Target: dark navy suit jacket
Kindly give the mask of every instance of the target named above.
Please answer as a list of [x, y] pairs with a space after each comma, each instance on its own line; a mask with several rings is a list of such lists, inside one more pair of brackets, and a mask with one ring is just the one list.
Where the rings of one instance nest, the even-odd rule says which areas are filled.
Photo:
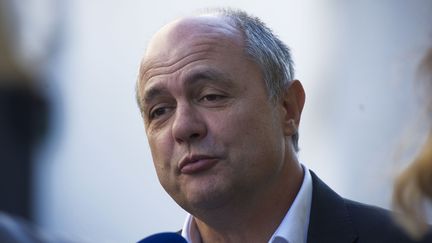
[[[307, 243], [404, 243], [410, 243], [415, 241], [410, 240], [403, 232], [393, 221], [391, 214], [388, 210], [344, 199], [331, 189], [311, 171], [313, 186], [313, 192]], [[432, 242], [432, 234], [421, 241], [423, 243]]]

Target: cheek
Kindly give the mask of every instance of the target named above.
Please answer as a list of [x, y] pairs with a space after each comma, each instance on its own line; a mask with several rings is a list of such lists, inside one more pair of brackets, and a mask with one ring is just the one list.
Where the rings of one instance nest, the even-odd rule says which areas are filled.
[[243, 110], [234, 110], [229, 112], [225, 112], [217, 117], [219, 119], [213, 119], [212, 134], [217, 142], [218, 143], [223, 143], [219, 145], [221, 145], [226, 149], [230, 151], [231, 159], [241, 159], [237, 157], [245, 157], [244, 153], [249, 153], [251, 148], [251, 147], [255, 147], [253, 143], [256, 143], [255, 139], [258, 127], [248, 114]]
[[157, 134], [153, 134], [149, 136], [149, 140], [148, 140], [155, 168], [159, 176], [169, 171], [171, 167], [171, 163], [170, 163], [172, 155], [173, 147], [173, 143], [171, 142], [167, 133], [161, 133]]
[[173, 162], [175, 158], [172, 158], [173, 154], [173, 150], [172, 143], [164, 136], [160, 136], [156, 137], [149, 138], [149, 143], [152, 155], [153, 161], [157, 176], [162, 187], [170, 194], [176, 189], [175, 183], [175, 174], [174, 169], [175, 163]]
[[278, 118], [271, 111], [271, 109], [264, 108], [258, 104], [252, 105], [249, 105], [225, 115], [223, 121], [218, 123], [217, 124], [220, 133], [225, 135], [223, 139], [227, 144], [224, 144], [232, 150], [235, 149], [235, 153], [242, 156], [247, 156], [252, 159], [257, 156], [260, 157], [272, 155], [278, 156], [283, 145], [283, 140], [281, 128], [281, 124], [278, 123]]
[[274, 123], [274, 119], [268, 110], [263, 109], [259, 105], [249, 104], [249, 105], [241, 107], [230, 112], [222, 115], [223, 122], [217, 122], [217, 126], [229, 136], [236, 140], [244, 140], [250, 142], [254, 142], [248, 140], [252, 139], [257, 140], [266, 139], [274, 133], [273, 129], [276, 129], [276, 123]]

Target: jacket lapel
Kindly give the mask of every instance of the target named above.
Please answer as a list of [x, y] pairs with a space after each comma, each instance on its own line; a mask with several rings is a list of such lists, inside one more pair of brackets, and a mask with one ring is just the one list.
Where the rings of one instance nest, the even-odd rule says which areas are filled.
[[308, 243], [326, 243], [330, 242], [335, 243], [353, 243], [358, 237], [355, 231], [348, 211], [343, 198], [341, 197], [331, 189], [311, 171], [313, 185], [313, 189], [311, 209], [307, 240]]

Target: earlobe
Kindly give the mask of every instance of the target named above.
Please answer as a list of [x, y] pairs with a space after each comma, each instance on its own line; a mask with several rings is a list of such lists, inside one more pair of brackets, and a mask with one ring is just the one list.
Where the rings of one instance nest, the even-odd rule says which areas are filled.
[[284, 132], [286, 136], [291, 136], [297, 132], [299, 126], [301, 115], [303, 108], [305, 100], [305, 95], [303, 87], [299, 80], [293, 80], [286, 88], [283, 93], [281, 98], [283, 111], [284, 109], [282, 120], [283, 124]]
[[295, 120], [294, 122], [294, 119], [290, 119], [285, 123], [284, 130], [285, 135], [290, 136], [291, 136], [297, 133], [297, 129], [298, 125], [297, 127]]

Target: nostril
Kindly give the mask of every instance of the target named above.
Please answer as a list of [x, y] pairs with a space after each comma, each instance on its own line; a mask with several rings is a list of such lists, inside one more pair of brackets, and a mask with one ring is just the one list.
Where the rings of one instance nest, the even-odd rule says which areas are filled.
[[200, 134], [198, 133], [194, 133], [190, 135], [191, 140], [192, 139], [201, 137], [200, 136]]

